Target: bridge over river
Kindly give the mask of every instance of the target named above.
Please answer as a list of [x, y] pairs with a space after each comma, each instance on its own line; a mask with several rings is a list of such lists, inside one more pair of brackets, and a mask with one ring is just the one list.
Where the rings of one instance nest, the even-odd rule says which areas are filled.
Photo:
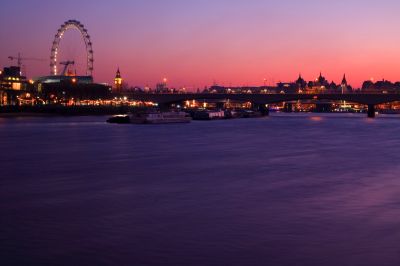
[[136, 94], [136, 93], [131, 96], [133, 100], [154, 102], [159, 104], [161, 106], [177, 103], [181, 103], [190, 100], [219, 100], [223, 101], [227, 100], [247, 102], [250, 102], [261, 107], [270, 104], [295, 101], [308, 100], [312, 100], [316, 101], [320, 100], [331, 101], [344, 101], [367, 105], [368, 107], [368, 117], [375, 117], [375, 106], [381, 104], [400, 101], [400, 94], [358, 94], [354, 93], [342, 94], [224, 94], [202, 93], [174, 94], [146, 94], [142, 93]]

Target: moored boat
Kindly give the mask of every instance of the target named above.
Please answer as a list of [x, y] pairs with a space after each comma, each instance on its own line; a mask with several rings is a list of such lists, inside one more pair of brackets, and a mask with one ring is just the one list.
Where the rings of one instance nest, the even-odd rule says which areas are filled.
[[126, 124], [130, 123], [130, 116], [128, 115], [116, 115], [108, 119], [107, 120], [108, 123], [121, 124]]
[[187, 113], [183, 112], [178, 112], [173, 111], [169, 112], [156, 112], [136, 113], [128, 115], [119, 116], [115, 116], [107, 120], [107, 122], [111, 123], [128, 124], [126, 123], [141, 124], [158, 124], [181, 123], [187, 123], [191, 122], [192, 118]]
[[[191, 122], [192, 118], [187, 113], [183, 112], [154, 112], [156, 113], [151, 113], [145, 114], [144, 119], [144, 123], [147, 124], [157, 124], [176, 123], [187, 123]], [[131, 118], [131, 123], [135, 123], [136, 120], [132, 117]], [[140, 117], [138, 123], [143, 123], [142, 117], [141, 119]]]
[[202, 110], [198, 110], [200, 111], [195, 111], [193, 114], [193, 119], [196, 120], [209, 120], [222, 119], [226, 118], [226, 112], [224, 111], [220, 111]]

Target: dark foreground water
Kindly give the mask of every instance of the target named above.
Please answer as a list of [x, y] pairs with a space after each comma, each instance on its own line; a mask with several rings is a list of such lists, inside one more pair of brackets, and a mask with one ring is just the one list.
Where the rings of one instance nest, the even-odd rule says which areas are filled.
[[0, 119], [0, 265], [320, 265], [400, 265], [400, 117], [392, 116], [370, 120], [361, 115], [310, 115], [283, 115], [260, 119], [199, 122], [183, 125], [107, 125], [104, 117], [38, 118]]

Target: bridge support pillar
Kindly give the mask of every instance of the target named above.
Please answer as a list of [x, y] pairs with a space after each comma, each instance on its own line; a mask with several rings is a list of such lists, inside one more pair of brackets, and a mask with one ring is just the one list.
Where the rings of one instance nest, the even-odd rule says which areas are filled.
[[291, 103], [285, 103], [284, 108], [284, 112], [288, 112], [289, 113], [293, 112], [293, 104]]
[[159, 110], [162, 111], [169, 111], [171, 107], [171, 105], [169, 104], [163, 103], [159, 103], [158, 106]]
[[331, 112], [332, 110], [332, 104], [320, 103], [318, 104], [316, 104], [316, 106], [315, 111], [319, 113]]
[[216, 104], [216, 108], [220, 110], [223, 110], [225, 106], [225, 103], [223, 102], [219, 102]]
[[256, 111], [260, 112], [262, 116], [269, 116], [269, 107], [267, 105], [263, 104], [256, 104], [258, 105], [254, 105]]
[[375, 106], [376, 105], [368, 105], [368, 111], [367, 111], [369, 119], [370, 118], [374, 118], [375, 116], [376, 111]]

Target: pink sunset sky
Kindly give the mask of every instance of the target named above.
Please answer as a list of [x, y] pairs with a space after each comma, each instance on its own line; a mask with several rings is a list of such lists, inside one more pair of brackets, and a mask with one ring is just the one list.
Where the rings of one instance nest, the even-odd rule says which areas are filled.
[[[111, 83], [118, 65], [125, 80], [131, 86], [153, 86], [167, 76], [170, 85], [175, 87], [202, 88], [216, 83], [227, 86], [262, 85], [265, 78], [269, 85], [281, 81], [294, 81], [300, 72], [306, 80], [314, 79], [321, 71], [328, 80], [340, 82], [344, 72], [352, 86], [359, 87], [363, 81], [372, 78], [376, 80], [385, 79], [395, 81], [400, 80], [400, 17], [398, 13], [400, 2], [387, 0], [375, 1], [363, 0], [334, 1], [306, 0], [255, 0], [251, 1], [239, 0], [177, 0], [163, 1], [159, 0], [81, 1], [72, 0], [68, 1], [48, 0], [39, 1], [17, 0], [3, 3], [0, 12], [0, 66], [7, 66], [12, 64], [7, 57], [21, 52], [23, 56], [46, 59], [42, 61], [24, 61], [24, 67], [28, 77], [48, 75], [50, 50], [54, 36], [61, 24], [68, 19], [80, 20], [89, 31], [93, 44], [95, 63], [94, 77], [96, 82]], [[84, 57], [84, 45], [77, 32], [70, 34], [61, 48], [67, 56], [69, 51], [77, 60]]]

